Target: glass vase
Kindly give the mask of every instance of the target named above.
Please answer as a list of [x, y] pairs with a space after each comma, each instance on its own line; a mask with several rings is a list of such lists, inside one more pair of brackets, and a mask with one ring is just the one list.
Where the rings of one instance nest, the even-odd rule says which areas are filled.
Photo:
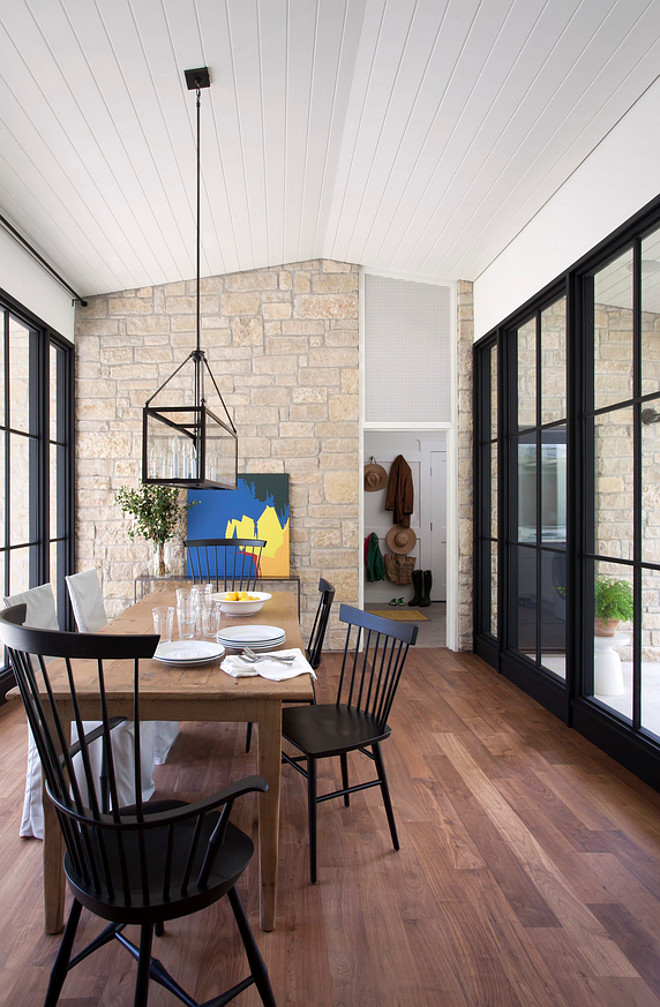
[[169, 575], [170, 571], [166, 562], [165, 555], [165, 544], [161, 542], [153, 542], [152, 567], [152, 575], [155, 577], [163, 577]]

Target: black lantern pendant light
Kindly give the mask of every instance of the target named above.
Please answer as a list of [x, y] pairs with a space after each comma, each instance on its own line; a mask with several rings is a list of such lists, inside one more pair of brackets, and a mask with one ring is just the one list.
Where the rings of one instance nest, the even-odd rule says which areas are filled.
[[[236, 431], [201, 346], [200, 271], [200, 123], [201, 89], [210, 87], [209, 70], [205, 67], [185, 71], [187, 88], [196, 91], [197, 135], [196, 272], [196, 347], [146, 402], [143, 411], [143, 444], [142, 483], [170, 485], [201, 489], [205, 488], [234, 489], [237, 483], [238, 440]], [[216, 408], [216, 397], [222, 416], [211, 410], [205, 393], [205, 379]]]

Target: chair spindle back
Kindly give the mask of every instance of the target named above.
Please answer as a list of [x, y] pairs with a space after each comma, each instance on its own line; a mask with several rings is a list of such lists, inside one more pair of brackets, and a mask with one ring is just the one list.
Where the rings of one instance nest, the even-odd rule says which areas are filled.
[[398, 624], [389, 619], [342, 604], [338, 618], [348, 626], [336, 703], [369, 713], [383, 729], [386, 725], [401, 676], [409, 647], [415, 643], [418, 635], [418, 627], [413, 624]]

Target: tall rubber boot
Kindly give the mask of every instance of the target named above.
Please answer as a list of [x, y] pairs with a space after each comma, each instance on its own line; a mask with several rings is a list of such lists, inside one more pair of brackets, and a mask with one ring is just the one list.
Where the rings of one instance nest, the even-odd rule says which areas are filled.
[[431, 603], [431, 599], [430, 597], [432, 585], [432, 574], [430, 570], [423, 571], [423, 595], [422, 599], [419, 603], [419, 607], [428, 607]]
[[409, 606], [417, 606], [421, 603], [423, 596], [423, 572], [418, 570], [412, 570], [412, 580], [414, 591], [414, 597], [408, 602]]

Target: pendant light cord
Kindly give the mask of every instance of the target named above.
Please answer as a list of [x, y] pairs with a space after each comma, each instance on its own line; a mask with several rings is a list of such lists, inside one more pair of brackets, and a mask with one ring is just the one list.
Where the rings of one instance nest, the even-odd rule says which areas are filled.
[[200, 219], [200, 200], [201, 180], [200, 131], [201, 89], [197, 80], [196, 93], [197, 135], [197, 158], [196, 181], [196, 316], [197, 350], [199, 352], [201, 345], [200, 337], [201, 329], [200, 277], [201, 269], [201, 259], [200, 252], [201, 242]]

